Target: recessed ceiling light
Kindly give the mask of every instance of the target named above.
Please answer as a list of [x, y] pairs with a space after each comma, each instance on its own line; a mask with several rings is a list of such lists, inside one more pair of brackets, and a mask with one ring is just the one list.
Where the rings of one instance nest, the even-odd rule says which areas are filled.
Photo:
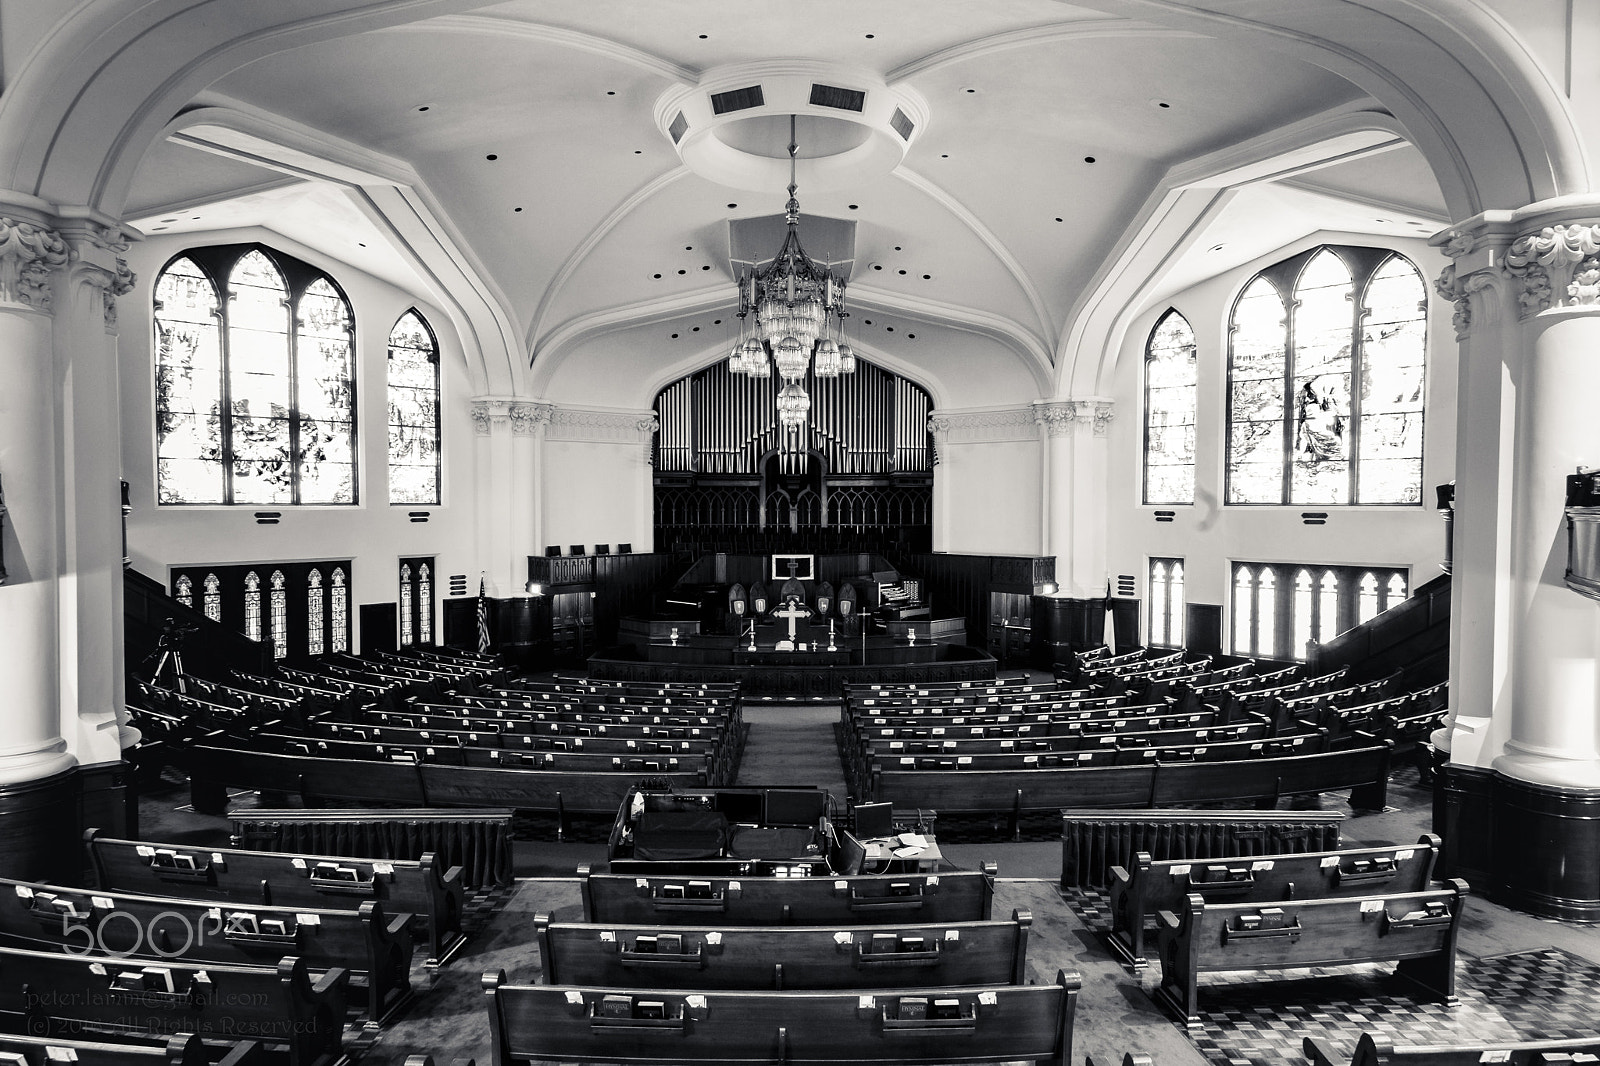
[[1088, 164], [1093, 164], [1097, 161], [1095, 156], [1084, 156], [1084, 162]]
[[910, 339], [915, 339], [916, 335], [913, 333], [908, 333], [907, 336]]
[[686, 269], [680, 269], [676, 272], [680, 275], [686, 275]]
[[368, 246], [363, 242], [358, 242], [358, 246], [362, 248], [364, 248]]
[[855, 204], [848, 205], [848, 209], [853, 210], [858, 210], [860, 205]]
[[659, 279], [663, 276], [659, 273], [656, 273], [652, 275], [654, 279]]
[[1054, 218], [1057, 223], [1061, 223], [1064, 222], [1064, 218], [1059, 216]]
[[521, 213], [524, 209], [520, 206], [514, 208], [514, 212]]
[[708, 39], [709, 34], [702, 34], [697, 35], [699, 39], [704, 40]]
[[866, 39], [874, 39], [876, 34], [871, 33], [868, 33], [864, 35]]
[[164, 223], [170, 223], [175, 222], [178, 220], [175, 216], [170, 218], [167, 218], [160, 220]]
[[697, 326], [693, 327], [692, 328], [692, 332], [699, 332], [701, 327]]
[[494, 153], [490, 153], [485, 156], [486, 160], [490, 161], [494, 161], [498, 159], [498, 155]]
[[1391, 220], [1384, 218], [1378, 217], [1380, 218], [1374, 218], [1375, 223], [1387, 223]]
[[873, 264], [873, 269], [880, 271], [884, 268], [881, 264]]
[[671, 339], [679, 339], [679, 333], [672, 333], [670, 336]]
[[902, 246], [894, 246], [894, 251], [899, 251], [903, 250]]
[[609, 90], [605, 95], [612, 96], [618, 95], [614, 90]]
[[1207, 251], [1214, 253], [1223, 250], [1226, 244], [1220, 243], [1210, 247]]
[[962, 90], [968, 94], [974, 94], [977, 92], [976, 88], [969, 87]]
[[426, 112], [430, 110], [430, 105], [422, 105], [417, 108], [417, 112]]
[[711, 268], [709, 264], [701, 266], [702, 271], [709, 271]]
[[921, 276], [925, 280], [931, 280], [931, 274], [925, 274]]
[[642, 154], [642, 150], [635, 150], [633, 154]]
[[898, 274], [902, 275], [906, 275], [907, 271], [904, 269], [899, 269]]
[[739, 205], [736, 203], [729, 203], [725, 206], [729, 209], [736, 209]]
[[720, 325], [722, 322], [721, 318], [713, 321], [713, 325]]
[[1150, 99], [1151, 105], [1159, 109], [1170, 109], [1171, 105], [1168, 101], [1155, 98]]

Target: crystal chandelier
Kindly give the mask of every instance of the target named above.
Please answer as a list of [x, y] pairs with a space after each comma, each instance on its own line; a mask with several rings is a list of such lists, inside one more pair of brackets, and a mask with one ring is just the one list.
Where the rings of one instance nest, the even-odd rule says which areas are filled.
[[799, 205], [797, 200], [795, 116], [791, 116], [791, 135], [788, 147], [791, 169], [786, 215], [787, 235], [771, 263], [745, 271], [739, 279], [739, 316], [742, 331], [729, 356], [730, 372], [768, 379], [774, 366], [783, 382], [777, 397], [778, 421], [787, 430], [804, 426], [812, 403], [803, 385], [808, 370], [820, 379], [854, 372], [857, 358], [843, 338], [845, 280], [805, 254], [798, 236]]

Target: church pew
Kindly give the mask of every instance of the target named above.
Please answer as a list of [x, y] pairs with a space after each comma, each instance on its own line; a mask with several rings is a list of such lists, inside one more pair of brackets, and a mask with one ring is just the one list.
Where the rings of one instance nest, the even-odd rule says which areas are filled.
[[552, 923], [547, 914], [534, 918], [546, 984], [689, 989], [830, 989], [1025, 983], [1029, 912], [1015, 911], [1010, 921], [980, 921], [864, 927], [839, 931], [827, 925], [736, 926]]
[[1396, 973], [1447, 1005], [1455, 1005], [1454, 979], [1457, 935], [1468, 889], [1464, 881], [1450, 880], [1441, 887], [1417, 892], [1280, 902], [1208, 904], [1198, 893], [1187, 896], [1180, 914], [1162, 910], [1158, 916], [1158, 948], [1163, 972], [1154, 997], [1188, 1027], [1198, 1026], [1198, 977], [1203, 973], [1397, 961]]
[[708, 711], [702, 708], [683, 707], [673, 711], [643, 712], [638, 710], [612, 711], [593, 708], [573, 709], [558, 707], [542, 709], [473, 707], [420, 702], [410, 705], [410, 709], [430, 716], [473, 722], [504, 722], [508, 729], [519, 725], [533, 732], [557, 723], [623, 725], [694, 726], [702, 728], [719, 728], [742, 719], [733, 711]]
[[1326, 674], [1265, 688], [1253, 689], [1243, 693], [1233, 692], [1217, 704], [1223, 712], [1225, 721], [1231, 721], [1247, 712], [1267, 713], [1285, 699], [1319, 694], [1345, 686], [1345, 680], [1348, 675], [1348, 667], [1341, 667]]
[[810, 877], [698, 877], [688, 874], [647, 875], [596, 873], [586, 865], [578, 868], [586, 922], [641, 924], [682, 919], [732, 925], [853, 925], [905, 921], [922, 922], [989, 921], [996, 867], [986, 862], [981, 870], [923, 874], [826, 875]]
[[1232, 676], [1214, 681], [1192, 683], [1186, 686], [1178, 686], [1172, 695], [1177, 705], [1183, 709], [1199, 709], [1206, 705], [1217, 706], [1227, 702], [1233, 696], [1290, 683], [1303, 677], [1304, 667], [1297, 664], [1287, 667], [1262, 673], [1236, 677]]
[[[462, 866], [443, 867], [439, 852], [424, 852], [417, 858], [368, 858], [304, 852], [208, 848], [199, 846], [132, 841], [100, 836], [97, 829], [88, 829], [83, 836], [95, 886], [104, 891], [167, 895], [247, 906], [260, 905], [355, 911], [366, 901], [381, 902], [386, 912], [415, 914], [422, 922], [429, 942], [429, 962], [440, 962], [460, 943], [463, 903]], [[260, 820], [279, 812], [258, 811], [251, 814]], [[403, 812], [371, 812], [375, 819]]]
[[1385, 804], [1391, 747], [1382, 744], [1311, 755], [1234, 761], [1056, 769], [979, 771], [904, 770], [876, 765], [871, 770], [871, 798], [905, 808], [925, 808], [948, 812], [979, 813], [1084, 807], [1156, 807], [1182, 803], [1274, 802], [1282, 796], [1350, 789], [1352, 807], [1380, 811]]
[[1109, 763], [1119, 766], [1140, 766], [1157, 762], [1229, 762], [1275, 758], [1287, 758], [1319, 753], [1326, 749], [1326, 737], [1317, 734], [1244, 740], [1125, 746], [1120, 736], [1112, 734], [1110, 744], [1092, 744], [1076, 750], [1036, 751], [967, 752], [958, 746], [932, 754], [897, 754], [869, 744], [869, 758], [885, 769], [939, 769], [977, 772], [1024, 769], [1031, 767], [1104, 764], [1104, 759], [1081, 759], [1080, 755], [1110, 753]]
[[[1554, 1039], [1450, 1045], [1395, 1045], [1387, 1034], [1376, 1037], [1370, 1033], [1362, 1033], [1350, 1060], [1350, 1066], [1479, 1066], [1485, 1062], [1508, 1066], [1570, 1066], [1600, 1058], [1600, 1037], [1595, 1035]], [[1344, 1060], [1314, 1037], [1304, 1037], [1302, 1050], [1312, 1066], [1345, 1066]]]
[[1149, 853], [1154, 860], [1185, 859], [1199, 861], [1265, 854], [1331, 850], [1339, 844], [1339, 828], [1345, 815], [1332, 811], [1193, 810], [1155, 809], [1083, 809], [1062, 811], [1062, 889], [1108, 886], [1111, 866], [1131, 866], [1139, 852]]
[[1114, 954], [1134, 969], [1145, 967], [1145, 921], [1161, 911], [1180, 911], [1189, 892], [1197, 893], [1210, 902], [1257, 903], [1422, 891], [1431, 887], [1440, 839], [1429, 832], [1415, 844], [1284, 854], [1264, 854], [1236, 859], [1155, 861], [1147, 852], [1138, 852], [1130, 866], [1114, 865], [1109, 869], [1112, 927], [1106, 941]]
[[64, 1063], [73, 1063], [77, 1066], [265, 1066], [266, 1057], [260, 1044], [254, 1040], [218, 1041], [211, 1047], [195, 1032], [178, 1033], [164, 1039], [147, 1042], [101, 1042], [73, 1038], [65, 1035], [43, 1036], [0, 1032], [0, 1060], [15, 1066], [60, 1066]]
[[1052, 984], [884, 990], [864, 994], [852, 991], [796, 991], [620, 992], [614, 989], [506, 984], [503, 971], [484, 974], [493, 1043], [493, 1066], [514, 1066], [532, 1060], [623, 1063], [705, 1062], [801, 1064], [995, 1062], [1030, 1060], [1040, 1065], [1069, 1066], [1078, 975], [1059, 972]]
[[414, 917], [408, 913], [386, 913], [378, 900], [363, 901], [358, 910], [226, 905], [218, 907], [210, 900], [34, 884], [0, 878], [0, 937], [7, 946], [38, 950], [63, 950], [75, 955], [130, 957], [159, 960], [178, 956], [188, 961], [270, 966], [287, 954], [300, 958], [315, 976], [334, 968], [350, 971], [351, 998], [363, 1002], [369, 1026], [411, 998], [412, 943], [407, 928]]
[[1035, 735], [1028, 733], [1009, 735], [994, 731], [985, 731], [978, 735], [947, 731], [936, 733], [926, 728], [877, 729], [864, 743], [884, 754], [895, 754], [899, 748], [917, 751], [941, 750], [969, 754], [1027, 751], [1078, 751], [1118, 745], [1140, 747], [1261, 739], [1266, 735], [1265, 722], [1256, 721], [1226, 726], [1205, 726], [1130, 732], [1114, 731]]
[[234, 1039], [252, 1039], [282, 1055], [285, 1066], [328, 1066], [341, 1060], [348, 975], [344, 970], [329, 970], [313, 982], [303, 961], [288, 956], [269, 966], [234, 966], [167, 958], [155, 966], [146, 961], [82, 957], [56, 952], [0, 948], [0, 1028], [37, 1034], [68, 1033], [79, 1038], [95, 1031], [153, 1037], [192, 1032], [225, 1034]]

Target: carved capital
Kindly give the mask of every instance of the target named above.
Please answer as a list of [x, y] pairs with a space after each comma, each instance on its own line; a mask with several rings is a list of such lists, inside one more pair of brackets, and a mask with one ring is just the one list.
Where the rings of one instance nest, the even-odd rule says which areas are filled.
[[1049, 437], [1062, 437], [1070, 435], [1077, 423], [1077, 413], [1075, 403], [1068, 401], [1035, 404], [1035, 421], [1044, 427]]
[[1075, 409], [1074, 418], [1078, 424], [1092, 428], [1093, 436], [1104, 437], [1114, 416], [1113, 402], [1104, 400], [1080, 400], [1073, 402]]
[[510, 419], [511, 402], [504, 399], [478, 399], [471, 402], [471, 415], [476, 435], [488, 436], [493, 426], [506, 424]]
[[1513, 241], [1505, 256], [1505, 271], [1521, 285], [1518, 300], [1521, 316], [1527, 318], [1557, 306], [1590, 306], [1600, 301], [1600, 224], [1583, 223], [1546, 226], [1537, 233], [1526, 234]]
[[1475, 294], [1488, 293], [1489, 297], [1477, 300], [1481, 308], [1493, 309], [1500, 280], [1492, 270], [1483, 269], [1462, 273], [1458, 272], [1457, 264], [1453, 263], [1444, 268], [1434, 282], [1435, 292], [1455, 305], [1452, 321], [1458, 341], [1467, 339], [1477, 319], [1473, 307]]
[[1476, 237], [1470, 233], [1452, 229], [1440, 248], [1444, 254], [1452, 259], [1458, 259], [1470, 254], [1475, 249], [1477, 242]]
[[554, 405], [543, 403], [514, 402], [509, 404], [509, 416], [513, 433], [520, 436], [528, 436], [535, 435], [539, 429], [550, 424], [553, 416]]
[[68, 247], [58, 232], [36, 223], [0, 216], [0, 303], [12, 305], [48, 313], [52, 305], [51, 273], [68, 262]]
[[652, 436], [660, 429], [660, 424], [657, 418], [653, 415], [649, 417], [636, 420], [635, 425], [635, 429], [643, 436], [647, 438]]
[[947, 435], [951, 429], [952, 421], [950, 417], [945, 415], [933, 415], [928, 420], [927, 429], [937, 439], [941, 439]]

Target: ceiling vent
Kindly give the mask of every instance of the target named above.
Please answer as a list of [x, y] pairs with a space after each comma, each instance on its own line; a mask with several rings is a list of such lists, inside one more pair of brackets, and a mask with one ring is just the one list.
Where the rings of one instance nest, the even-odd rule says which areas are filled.
[[811, 86], [810, 105], [850, 111], [860, 113], [864, 107], [865, 91], [844, 88], [815, 83]]
[[750, 87], [712, 94], [710, 98], [714, 114], [718, 115], [763, 106], [764, 98], [761, 86], [755, 85]]
[[913, 122], [901, 109], [897, 107], [890, 121], [891, 127], [908, 143], [915, 126]]
[[679, 143], [688, 128], [688, 123], [682, 111], [679, 111], [669, 127], [668, 131], [672, 139], [675, 144]]

